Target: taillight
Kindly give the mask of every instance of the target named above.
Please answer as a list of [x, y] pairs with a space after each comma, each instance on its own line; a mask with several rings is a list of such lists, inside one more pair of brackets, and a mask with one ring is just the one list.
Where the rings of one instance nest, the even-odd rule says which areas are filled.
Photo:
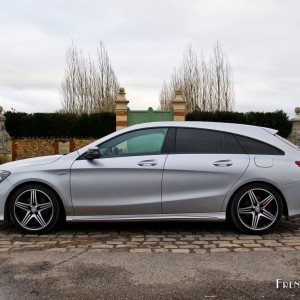
[[300, 167], [300, 161], [295, 161], [296, 165]]

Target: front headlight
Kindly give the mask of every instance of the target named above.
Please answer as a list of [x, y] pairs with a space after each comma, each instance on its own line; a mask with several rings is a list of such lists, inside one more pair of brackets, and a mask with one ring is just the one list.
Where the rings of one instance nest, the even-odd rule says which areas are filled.
[[11, 173], [8, 171], [2, 170], [4, 171], [0, 171], [0, 183], [2, 183]]

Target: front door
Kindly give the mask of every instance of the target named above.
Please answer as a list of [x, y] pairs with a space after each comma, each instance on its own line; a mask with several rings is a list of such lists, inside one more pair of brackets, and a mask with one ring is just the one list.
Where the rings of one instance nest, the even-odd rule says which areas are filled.
[[75, 215], [80, 216], [126, 215], [161, 214], [161, 193], [162, 175], [163, 169], [167, 155], [161, 153], [167, 130], [166, 128], [154, 128], [134, 131], [121, 135], [103, 143], [97, 147], [99, 147], [101, 155], [99, 159], [90, 160], [83, 158], [76, 160], [73, 165], [71, 171], [71, 189], [72, 199]]

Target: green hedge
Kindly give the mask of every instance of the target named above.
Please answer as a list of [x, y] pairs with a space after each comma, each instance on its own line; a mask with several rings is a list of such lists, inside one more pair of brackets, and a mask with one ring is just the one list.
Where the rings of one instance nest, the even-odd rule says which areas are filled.
[[6, 128], [11, 137], [16, 138], [99, 138], [115, 131], [116, 129], [115, 113], [111, 113], [105, 112], [101, 113], [74, 115], [76, 114], [46, 113], [35, 113], [31, 114], [15, 112], [5, 112], [6, 122]]
[[[13, 112], [5, 112], [6, 122], [6, 128], [11, 137], [16, 138], [99, 138], [115, 131], [116, 127], [115, 118], [115, 113], [109, 113], [105, 112], [101, 113], [76, 115], [74, 114], [48, 113], [36, 113], [32, 114]], [[195, 111], [186, 115], [186, 121], [208, 121], [247, 124], [277, 129], [282, 137], [288, 137], [291, 131], [292, 124], [287, 115], [281, 110], [274, 112], [249, 112], [245, 113], [233, 112], [223, 112], [219, 111], [213, 112], [209, 112]]]
[[231, 123], [237, 123], [244, 124], [253, 125], [271, 128], [278, 130], [278, 134], [285, 138], [291, 133], [292, 123], [286, 113], [281, 110], [274, 112], [266, 112], [268, 113], [260, 112], [249, 112], [245, 113], [233, 112], [222, 112], [224, 111], [209, 112], [195, 111], [186, 115], [186, 121], [209, 121]]

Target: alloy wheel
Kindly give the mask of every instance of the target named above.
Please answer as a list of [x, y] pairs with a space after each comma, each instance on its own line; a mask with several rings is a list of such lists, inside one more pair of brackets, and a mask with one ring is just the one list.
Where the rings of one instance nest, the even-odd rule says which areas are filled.
[[53, 193], [46, 188], [38, 185], [33, 185], [22, 188], [16, 192], [10, 204], [10, 212], [11, 218], [14, 224], [18, 226], [22, 231], [29, 233], [40, 233], [45, 232], [51, 229], [57, 223], [59, 210], [59, 206], [55, 196], [54, 197]]
[[241, 222], [247, 227], [252, 230], [263, 230], [268, 228], [274, 223], [277, 218], [278, 214], [278, 204], [276, 198], [273, 194], [266, 190], [262, 189], [252, 189], [243, 194], [238, 203], [238, 215]]
[[269, 232], [279, 221], [283, 212], [283, 205], [281, 197], [277, 191], [272, 187], [266, 184], [260, 183], [254, 183], [243, 187], [235, 195], [231, 203], [229, 213], [234, 225], [243, 232], [253, 234], [261, 234]]

